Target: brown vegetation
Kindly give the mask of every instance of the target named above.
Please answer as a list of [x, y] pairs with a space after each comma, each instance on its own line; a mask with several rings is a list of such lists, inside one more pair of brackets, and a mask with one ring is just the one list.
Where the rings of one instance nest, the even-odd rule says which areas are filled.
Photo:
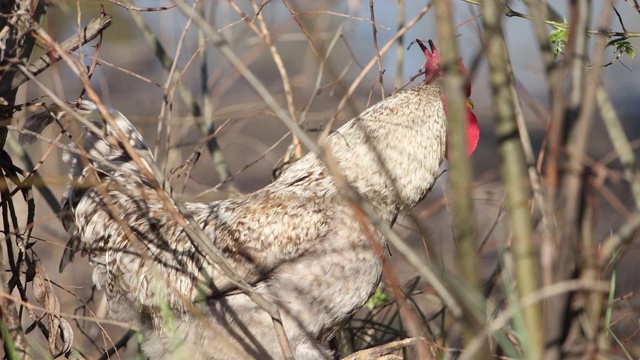
[[[12, 0], [0, 2], [0, 189], [3, 236], [0, 279], [0, 330], [6, 359], [70, 356], [74, 358], [131, 358], [142, 356], [132, 324], [105, 319], [104, 294], [92, 287], [88, 263], [78, 260], [58, 274], [58, 265], [67, 237], [57, 217], [67, 172], [58, 155], [81, 126], [72, 121], [64, 131], [53, 125], [30, 146], [17, 145], [23, 119], [47, 106], [60, 106], [81, 97], [113, 106], [129, 116], [152, 146], [161, 173], [172, 183], [174, 200], [228, 198], [260, 188], [315, 145], [315, 139], [415, 79], [422, 59], [407, 52], [413, 38], [434, 38], [451, 69], [457, 69], [457, 42], [478, 43], [478, 54], [464, 52], [484, 137], [477, 153], [468, 160], [459, 145], [464, 139], [451, 135], [451, 168], [421, 206], [399, 220], [387, 237], [392, 246], [383, 284], [366, 305], [338, 334], [332, 345], [343, 358], [391, 356], [447, 358], [636, 358], [640, 356], [635, 241], [640, 223], [640, 181], [635, 158], [638, 133], [624, 121], [626, 96], [604, 83], [608, 75], [627, 66], [638, 69], [631, 57], [640, 9], [636, 1], [567, 2], [565, 17], [533, 0], [524, 1], [519, 12], [494, 1], [436, 1], [428, 5], [407, 2], [296, 2], [291, 0], [255, 2], [164, 2], [147, 9], [124, 1], [58, 2]], [[444, 86], [450, 109], [450, 134], [463, 134], [463, 78], [452, 71]], [[529, 66], [538, 67], [528, 74], [512, 42], [505, 43], [504, 24], [533, 27], [536, 41], [526, 45]], [[520, 32], [508, 35], [523, 43], [526, 37]], [[480, 16], [461, 18], [461, 9]], [[488, 63], [488, 77], [479, 69]], [[377, 350], [351, 354], [378, 345]]]

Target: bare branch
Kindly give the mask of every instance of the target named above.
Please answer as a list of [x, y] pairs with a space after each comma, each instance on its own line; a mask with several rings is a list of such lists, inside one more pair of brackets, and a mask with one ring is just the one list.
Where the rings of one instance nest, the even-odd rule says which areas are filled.
[[[61, 59], [60, 50], [68, 52], [75, 51], [83, 45], [93, 40], [112, 24], [112, 20], [111, 16], [102, 16], [102, 17], [91, 20], [87, 26], [81, 31], [82, 36], [75, 35], [64, 41], [59, 44], [59, 49], [53, 49], [34, 61], [30, 62], [27, 66], [28, 71], [32, 74], [36, 76], [41, 73]], [[16, 89], [21, 85], [28, 81], [28, 77], [22, 73], [18, 73], [14, 78], [10, 85], [12, 90]], [[1, 87], [4, 84], [0, 84], [0, 92], [4, 91]], [[36, 34], [40, 35], [39, 29], [36, 29]]]

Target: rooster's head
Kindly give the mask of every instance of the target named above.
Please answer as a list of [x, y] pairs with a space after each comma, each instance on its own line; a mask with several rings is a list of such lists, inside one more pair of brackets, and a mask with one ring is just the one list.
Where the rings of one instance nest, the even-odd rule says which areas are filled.
[[[428, 40], [429, 48], [426, 46], [417, 38], [416, 41], [424, 53], [426, 59], [424, 64], [425, 78], [425, 82], [429, 83], [434, 79], [443, 75], [443, 68], [440, 63], [440, 54], [432, 40]], [[471, 85], [469, 80], [466, 81], [465, 94], [467, 98], [466, 104], [467, 106], [466, 113], [467, 127], [466, 125], [467, 139], [467, 154], [470, 156], [476, 149], [479, 139], [479, 128], [476, 116], [472, 113], [473, 104], [470, 98], [471, 90]], [[468, 72], [462, 61], [462, 58], [459, 58], [459, 64], [461, 72], [466, 78]], [[446, 102], [443, 95], [441, 97], [446, 112]]]

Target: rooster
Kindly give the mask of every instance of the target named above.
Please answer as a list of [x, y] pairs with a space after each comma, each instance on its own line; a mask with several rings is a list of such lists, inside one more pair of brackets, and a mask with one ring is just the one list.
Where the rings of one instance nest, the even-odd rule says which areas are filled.
[[[101, 118], [95, 104], [81, 100], [77, 111], [102, 131], [97, 134], [88, 130], [65, 152], [64, 159], [71, 168], [72, 181], [63, 198], [63, 224], [72, 237], [61, 262], [62, 270], [77, 250], [87, 254], [94, 267], [93, 282], [106, 292], [109, 315], [115, 319], [135, 324], [144, 334], [143, 350], [151, 359], [175, 359], [183, 355], [195, 359], [283, 358], [269, 315], [222, 275], [191, 242], [141, 170], [134, 162], [113, 129]], [[261, 190], [236, 198], [208, 203], [186, 203], [186, 207], [213, 244], [221, 250], [230, 264], [254, 289], [279, 308], [293, 355], [299, 359], [328, 359], [333, 357], [325, 343], [364, 305], [381, 279], [382, 260], [379, 248], [386, 240], [378, 233], [365, 232], [355, 218], [353, 207], [341, 196], [335, 180], [319, 157], [311, 152], [291, 165], [278, 179]], [[414, 207], [432, 188], [447, 150], [447, 120], [442, 88], [443, 71], [437, 48], [429, 41], [429, 48], [417, 40], [426, 58], [424, 66], [425, 79], [415, 86], [402, 90], [372, 106], [337, 130], [325, 140], [349, 184], [363, 195], [385, 221], [392, 222], [398, 214]], [[110, 108], [111, 114], [131, 145], [147, 159], [152, 159], [151, 153], [134, 126], [119, 112]], [[476, 118], [469, 108], [467, 112], [468, 153], [472, 154], [478, 142], [479, 132]]]

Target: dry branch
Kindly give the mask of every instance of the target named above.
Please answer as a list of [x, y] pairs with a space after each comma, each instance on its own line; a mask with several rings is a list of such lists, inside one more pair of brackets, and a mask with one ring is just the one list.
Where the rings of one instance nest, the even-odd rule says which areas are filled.
[[[60, 43], [59, 48], [67, 52], [75, 51], [83, 45], [93, 40], [104, 30], [111, 25], [112, 21], [111, 16], [105, 15], [101, 17], [91, 20], [87, 26], [80, 32], [81, 36], [77, 34]], [[30, 73], [37, 76], [62, 58], [57, 49], [52, 49], [39, 58], [29, 63], [26, 67]], [[9, 85], [11, 90], [15, 90], [30, 79], [22, 73], [18, 73]], [[35, 32], [37, 35], [41, 35], [42, 28], [38, 28]], [[5, 83], [0, 83], [0, 92], [3, 91], [2, 87]]]
[[[328, 123], [326, 127], [320, 135], [320, 139], [326, 138], [332, 129], [333, 125], [342, 111], [347, 102], [353, 95], [360, 83], [377, 62], [377, 55], [368, 62], [363, 68], [360, 74], [356, 77], [336, 108], [335, 113]], [[423, 7], [419, 13], [396, 32], [394, 36], [380, 49], [379, 54], [381, 56], [385, 54], [396, 42], [405, 35], [407, 31], [413, 27], [429, 10], [431, 7], [431, 3], [429, 3]]]
[[418, 338], [414, 337], [396, 341], [385, 344], [371, 348], [359, 351], [346, 357], [342, 358], [342, 360], [359, 360], [378, 359], [388, 355], [401, 349], [415, 344], [418, 342], [423, 342], [426, 340], [423, 338]]
[[[207, 148], [210, 153], [219, 176], [222, 183], [229, 180], [231, 173], [224, 155], [219, 147], [216, 137], [211, 135], [215, 133], [216, 129], [209, 114], [203, 111], [190, 89], [182, 82], [177, 83], [178, 92], [194, 118], [199, 118], [204, 117], [206, 121], [198, 122], [201, 131], [204, 135], [209, 136], [207, 143]], [[152, 48], [153, 52], [163, 68], [169, 74], [173, 74], [176, 64], [174, 64], [175, 60], [171, 57], [156, 35], [148, 25], [140, 14], [136, 12], [129, 13], [134, 22], [143, 34], [144, 37]], [[227, 186], [233, 191], [237, 191], [232, 183]], [[206, 79], [201, 80], [206, 82]]]

